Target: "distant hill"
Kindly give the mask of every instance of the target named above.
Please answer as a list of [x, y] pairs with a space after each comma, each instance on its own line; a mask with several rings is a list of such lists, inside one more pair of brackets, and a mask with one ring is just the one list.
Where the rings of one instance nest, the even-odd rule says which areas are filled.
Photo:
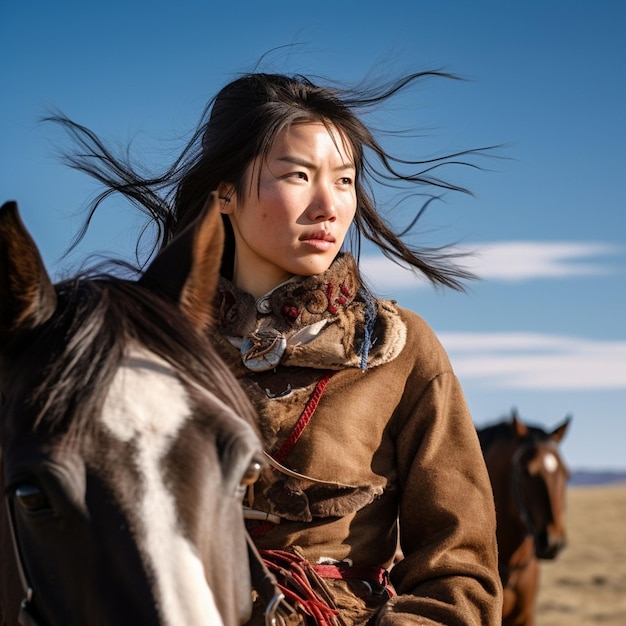
[[573, 470], [570, 476], [569, 485], [574, 486], [595, 486], [612, 484], [626, 482], [626, 471], [601, 471]]

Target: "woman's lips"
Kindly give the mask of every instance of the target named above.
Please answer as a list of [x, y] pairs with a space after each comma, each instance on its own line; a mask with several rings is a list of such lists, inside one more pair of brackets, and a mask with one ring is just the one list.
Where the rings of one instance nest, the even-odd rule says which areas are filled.
[[320, 250], [325, 251], [330, 249], [335, 242], [335, 238], [329, 233], [321, 231], [303, 236], [301, 239], [304, 242]]

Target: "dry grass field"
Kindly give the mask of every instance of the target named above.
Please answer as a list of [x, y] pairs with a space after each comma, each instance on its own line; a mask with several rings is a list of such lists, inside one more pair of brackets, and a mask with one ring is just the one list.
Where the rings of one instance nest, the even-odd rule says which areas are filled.
[[588, 487], [570, 487], [568, 494], [568, 545], [554, 562], [543, 561], [541, 567], [541, 579], [537, 610], [537, 626], [585, 626], [589, 625], [612, 626], [626, 626], [626, 483], [615, 485]]

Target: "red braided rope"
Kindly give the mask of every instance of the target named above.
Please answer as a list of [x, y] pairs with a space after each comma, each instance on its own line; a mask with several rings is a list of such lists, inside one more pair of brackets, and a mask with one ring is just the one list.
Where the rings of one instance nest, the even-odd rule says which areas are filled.
[[333, 374], [333, 372], [327, 374], [318, 381], [302, 413], [290, 434], [279, 449], [273, 456], [277, 462], [282, 463], [288, 454], [300, 437], [313, 416], [315, 412], [326, 387]]
[[262, 550], [261, 555], [266, 565], [281, 581], [277, 583], [287, 600], [303, 608], [305, 612], [312, 616], [317, 626], [336, 626], [337, 622], [334, 618], [338, 615], [338, 610], [332, 607], [316, 593], [307, 574], [307, 570], [313, 571], [312, 565], [305, 559], [299, 555], [281, 550]]
[[[300, 437], [313, 416], [315, 412], [327, 385], [334, 372], [330, 372], [320, 379], [317, 383], [303, 411], [287, 439], [283, 443], [278, 451], [274, 455], [274, 459], [281, 464]], [[262, 536], [271, 530], [274, 526], [273, 522], [264, 521], [249, 531], [252, 536]]]

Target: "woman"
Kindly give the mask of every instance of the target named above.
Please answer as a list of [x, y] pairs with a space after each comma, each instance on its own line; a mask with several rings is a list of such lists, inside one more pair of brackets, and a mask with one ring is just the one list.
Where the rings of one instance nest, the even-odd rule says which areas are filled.
[[[116, 161], [86, 129], [58, 117], [108, 170], [84, 157], [71, 157], [74, 166], [96, 175], [140, 204], [159, 226], [158, 245], [164, 246], [197, 216], [215, 189], [227, 232], [213, 338], [259, 412], [260, 423], [271, 464], [247, 498], [246, 515], [253, 540], [299, 610], [290, 623], [398, 626], [412, 624], [496, 624], [500, 622], [501, 592], [497, 570], [494, 511], [490, 485], [467, 405], [445, 352], [427, 324], [416, 314], [373, 296], [360, 275], [355, 257], [341, 249], [350, 231], [358, 249], [360, 236], [372, 240], [390, 257], [423, 273], [432, 283], [459, 288], [465, 275], [448, 258], [409, 247], [378, 213], [367, 185], [377, 180], [455, 189], [454, 185], [431, 176], [433, 162], [421, 173], [399, 171], [420, 164], [391, 159], [355, 112], [382, 101], [422, 75], [412, 75], [392, 85], [360, 95], [315, 85], [308, 78], [256, 73], [242, 76], [225, 87], [207, 109], [207, 117], [179, 160], [164, 176], [145, 181], [127, 164]], [[398, 540], [404, 558], [393, 566]], [[262, 623], [260, 602], [251, 623]], [[172, 194], [162, 199], [157, 192], [169, 188]]]

